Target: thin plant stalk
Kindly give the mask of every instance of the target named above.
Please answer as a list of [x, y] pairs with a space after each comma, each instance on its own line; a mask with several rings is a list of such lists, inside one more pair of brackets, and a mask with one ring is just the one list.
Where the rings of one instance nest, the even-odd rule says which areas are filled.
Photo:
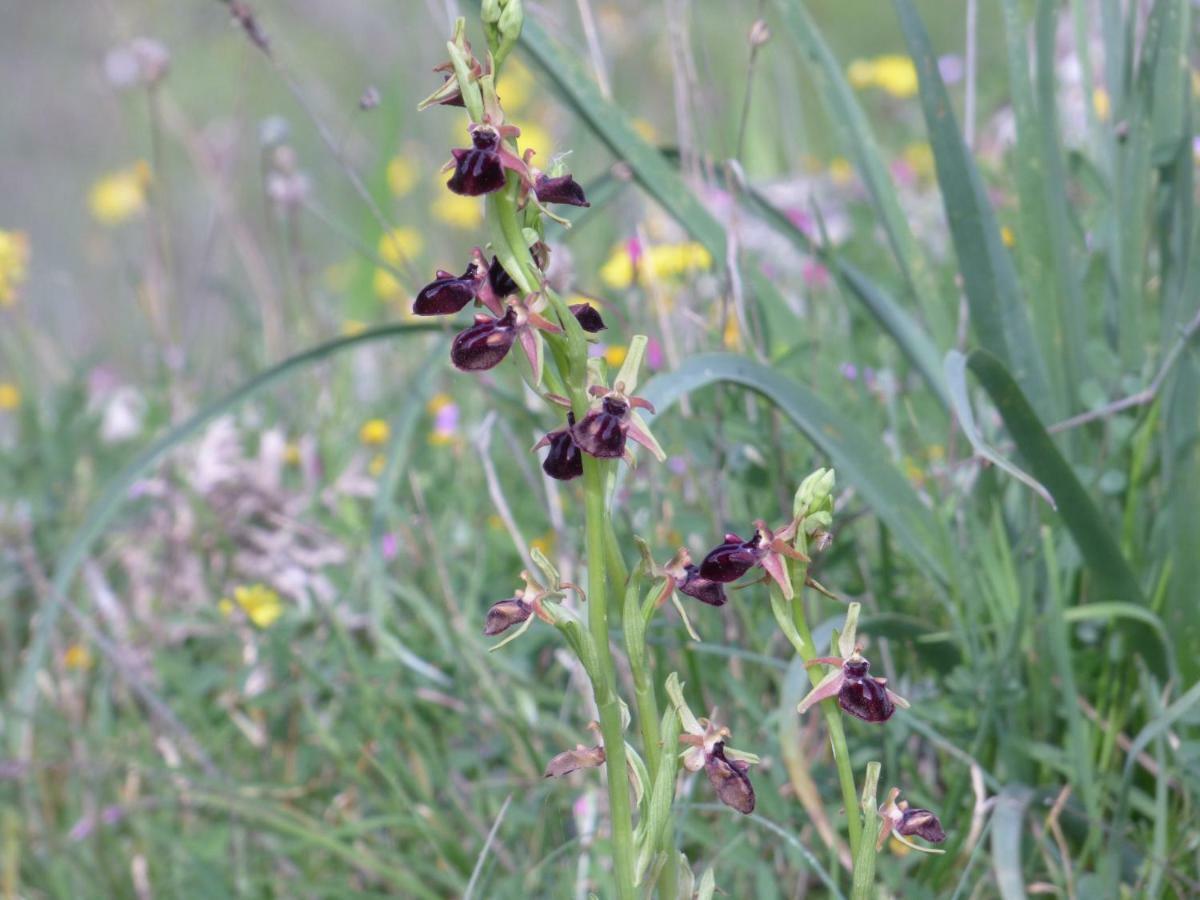
[[608, 580], [606, 563], [607, 521], [608, 517], [603, 463], [586, 455], [583, 461], [586, 521], [586, 545], [589, 562], [588, 583], [588, 622], [599, 660], [599, 671], [593, 685], [604, 747], [609, 798], [616, 891], [620, 900], [632, 900], [635, 896], [632, 816], [628, 784], [626, 756], [619, 700], [615, 691], [615, 676], [610, 646], [607, 601]]

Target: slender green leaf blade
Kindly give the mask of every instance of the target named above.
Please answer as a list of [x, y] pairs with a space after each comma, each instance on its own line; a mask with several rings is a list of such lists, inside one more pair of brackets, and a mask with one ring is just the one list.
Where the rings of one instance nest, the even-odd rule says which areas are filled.
[[980, 344], [1002, 360], [1042, 411], [1049, 411], [1049, 396], [1045, 369], [1022, 300], [1016, 272], [1002, 241], [999, 228], [979, 172], [963, 140], [927, 34], [912, 0], [894, 0], [906, 41], [918, 72], [921, 103], [935, 159], [937, 174], [976, 336]]

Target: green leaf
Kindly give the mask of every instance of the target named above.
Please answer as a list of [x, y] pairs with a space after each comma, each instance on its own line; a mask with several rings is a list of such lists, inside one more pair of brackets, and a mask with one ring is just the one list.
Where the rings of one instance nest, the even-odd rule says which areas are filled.
[[[1032, 473], [1055, 498], [1059, 515], [1070, 532], [1086, 563], [1095, 576], [1097, 590], [1111, 599], [1144, 607], [1145, 600], [1136, 577], [1112, 535], [1105, 527], [1103, 517], [1037, 417], [1021, 389], [999, 360], [985, 351], [974, 351], [968, 359], [968, 365], [992, 400]], [[1174, 670], [1173, 660], [1162, 658], [1152, 631], [1140, 621], [1131, 628], [1133, 639], [1154, 671], [1164, 674]]]
[[19, 748], [27, 729], [31, 727], [37, 673], [43, 664], [50, 638], [75, 575], [96, 541], [109, 525], [127, 499], [133, 484], [172, 450], [197, 434], [207, 424], [290, 375], [340, 352], [384, 339], [440, 330], [441, 325], [430, 323], [397, 323], [379, 327], [321, 344], [295, 355], [256, 375], [220, 399], [208, 405], [149, 445], [110, 481], [57, 561], [49, 599], [42, 609], [28, 648], [15, 692], [15, 705], [25, 726], [11, 730], [15, 750]]
[[776, 0], [785, 27], [808, 61], [815, 85], [827, 111], [829, 120], [840, 133], [841, 143], [860, 175], [884, 228], [895, 259], [925, 319], [941, 346], [949, 345], [953, 338], [954, 324], [940, 303], [939, 290], [925, 253], [913, 234], [908, 218], [900, 206], [897, 193], [870, 123], [843, 73], [842, 67], [834, 55], [802, 0]]
[[1022, 785], [1005, 786], [995, 801], [991, 844], [993, 859], [993, 870], [997, 888], [1003, 900], [1025, 900], [1027, 895], [1025, 891], [1021, 850], [1022, 838], [1025, 831], [1023, 820], [1032, 792]]
[[660, 414], [687, 393], [718, 383], [740, 384], [762, 395], [776, 405], [830, 461], [842, 481], [854, 485], [875, 513], [888, 525], [897, 538], [930, 575], [944, 583], [951, 582], [949, 537], [934, 514], [926, 507], [903, 475], [882, 455], [878, 438], [866, 435], [849, 418], [828, 405], [805, 386], [759, 363], [732, 354], [714, 353], [692, 357], [673, 372], [658, 375], [645, 385], [642, 394], [654, 404]]
[[964, 142], [924, 26], [911, 0], [893, 0], [919, 77], [921, 105], [934, 154], [938, 179], [969, 306], [973, 328], [979, 343], [1004, 362], [1043, 411], [1050, 408], [1045, 368], [1024, 309], [1015, 269], [1001, 238], [1000, 231], [979, 172]]
[[641, 186], [690, 233], [693, 238], [703, 244], [718, 263], [723, 264], [726, 257], [725, 230], [696, 197], [673, 166], [657, 150], [638, 134], [627, 114], [604, 97], [595, 83], [582, 69], [576, 57], [565, 52], [550, 38], [540, 24], [530, 17], [525, 22], [520, 42], [548, 82], [553, 84], [571, 108], [616, 157], [627, 163]]

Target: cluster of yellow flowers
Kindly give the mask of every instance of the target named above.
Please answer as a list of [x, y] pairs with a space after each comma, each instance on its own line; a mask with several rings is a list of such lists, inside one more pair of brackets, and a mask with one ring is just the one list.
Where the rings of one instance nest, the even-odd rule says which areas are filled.
[[905, 56], [897, 54], [886, 54], [870, 59], [856, 59], [848, 66], [847, 77], [851, 85], [857, 89], [878, 88], [895, 97], [903, 99], [914, 96], [918, 90], [918, 78], [912, 60]]
[[[379, 257], [394, 269], [401, 267], [406, 260], [410, 261], [419, 255], [424, 247], [424, 240], [419, 231], [409, 227], [398, 227], [382, 235], [378, 241], [377, 250]], [[393, 273], [390, 269], [380, 266], [375, 269], [373, 280], [374, 291], [379, 298], [388, 301], [395, 301], [407, 296], [408, 290]]]
[[276, 622], [283, 614], [284, 606], [277, 592], [260, 583], [247, 586], [240, 586], [234, 589], [234, 599], [222, 598], [219, 602], [218, 606], [222, 614], [228, 616], [232, 614], [235, 608], [239, 608], [257, 628], [266, 629]]
[[138, 215], [146, 208], [149, 188], [152, 180], [151, 168], [145, 160], [139, 160], [130, 166], [103, 176], [93, 184], [88, 195], [88, 207], [93, 217], [101, 224], [107, 226], [118, 225]]
[[632, 285], [637, 278], [656, 280], [668, 279], [711, 268], [713, 262], [711, 255], [703, 245], [695, 242], [650, 245], [642, 251], [635, 260], [627, 243], [618, 245], [600, 269], [600, 276], [605, 285], [613, 289], [625, 289]]
[[28, 237], [23, 232], [0, 229], [0, 308], [14, 305], [18, 298], [18, 289], [27, 277], [30, 252]]

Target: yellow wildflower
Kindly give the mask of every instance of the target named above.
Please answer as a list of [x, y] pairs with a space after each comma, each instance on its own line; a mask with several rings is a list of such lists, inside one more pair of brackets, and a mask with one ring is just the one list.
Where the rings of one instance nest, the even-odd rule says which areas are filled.
[[837, 156], [829, 163], [829, 174], [832, 181], [839, 186], [847, 186], [854, 180], [854, 170], [853, 166], [845, 157]]
[[1011, 248], [1015, 243], [1015, 236], [1013, 230], [1008, 226], [1006, 225], [1001, 227], [1001, 238], [1004, 246]]
[[1110, 115], [1111, 109], [1111, 102], [1108, 92], [1102, 87], [1098, 87], [1093, 90], [1092, 99], [1092, 104], [1096, 117], [1102, 122], [1107, 121]]
[[418, 167], [409, 156], [402, 155], [396, 155], [388, 162], [385, 172], [387, 184], [392, 194], [396, 197], [402, 197], [410, 193], [416, 183], [418, 175]]
[[297, 466], [301, 461], [301, 452], [298, 444], [294, 441], [290, 441], [284, 446], [283, 457], [283, 461], [286, 465], [293, 466]]
[[[236, 603], [255, 626], [264, 630], [269, 627], [283, 615], [284, 608], [278, 593], [265, 585], [258, 583], [250, 586], [240, 586], [234, 589], [234, 598]], [[232, 609], [232, 604], [226, 599], [221, 602], [220, 607]]]
[[632, 259], [625, 246], [621, 245], [616, 248], [605, 263], [600, 267], [599, 274], [604, 284], [613, 289], [626, 289], [632, 284], [635, 274]]
[[435, 219], [452, 227], [464, 230], [474, 230], [483, 222], [483, 205], [480, 198], [456, 194], [448, 190], [442, 190], [437, 195], [430, 208], [431, 213]]
[[341, 334], [348, 337], [360, 334], [367, 329], [366, 323], [352, 319], [347, 319], [341, 325]]
[[12, 306], [16, 302], [20, 285], [26, 280], [30, 253], [28, 238], [23, 232], [0, 230], [0, 307]]
[[368, 465], [368, 473], [373, 477], [378, 477], [383, 471], [386, 466], [386, 457], [382, 454], [375, 454], [371, 459]]
[[397, 267], [401, 265], [407, 260], [411, 260], [420, 255], [424, 247], [424, 239], [420, 232], [410, 227], [399, 227], [383, 234], [378, 241], [377, 249], [380, 257], [391, 266]]
[[147, 190], [151, 182], [151, 171], [148, 163], [142, 159], [130, 166], [104, 176], [94, 183], [88, 194], [88, 206], [93, 217], [102, 225], [113, 226], [120, 224], [139, 214], [145, 209], [147, 201]]
[[902, 99], [914, 96], [917, 92], [919, 87], [916, 69], [910, 57], [898, 54], [885, 54], [870, 60], [859, 59], [852, 62], [847, 70], [847, 79], [853, 87], [859, 90], [872, 87], [881, 89], [893, 96]]
[[366, 421], [361, 427], [359, 434], [360, 441], [367, 446], [379, 446], [385, 444], [390, 438], [390, 427], [387, 421], [377, 418]]
[[218, 603], [218, 609], [222, 616], [228, 617], [231, 616], [235, 608], [233, 602], [227, 598], [221, 598]]
[[10, 382], [0, 382], [0, 411], [11, 411], [16, 409], [20, 406], [22, 398], [21, 393], [17, 386]]
[[611, 345], [604, 352], [604, 359], [610, 367], [615, 369], [620, 367], [623, 363], [627, 355], [627, 348], [620, 345]]
[[372, 284], [374, 292], [380, 299], [389, 301], [403, 298], [408, 294], [405, 287], [391, 271], [381, 267], [377, 267], [373, 274]]
[[940, 444], [932, 444], [927, 448], [926, 453], [927, 456], [931, 461], [936, 462], [943, 460], [945, 457], [945, 448]]
[[[708, 270], [712, 265], [712, 257], [706, 248], [698, 242], [685, 242], [651, 245], [642, 254], [638, 265], [644, 277], [654, 279], [669, 279], [695, 271]], [[617, 246], [600, 270], [600, 278], [609, 288], [620, 289], [627, 288], [632, 284], [636, 273], [632, 257], [627, 244]]]
[[533, 93], [536, 86], [534, 78], [525, 65], [516, 59], [508, 59], [497, 87], [497, 92], [506, 113], [511, 114], [517, 113], [526, 106]]
[[84, 645], [80, 643], [73, 643], [65, 649], [63, 656], [63, 662], [66, 668], [78, 671], [85, 671], [91, 668], [94, 661], [90, 650]]
[[903, 158], [917, 176], [924, 178], [930, 178], [935, 174], [934, 159], [931, 147], [927, 142], [911, 142], [903, 150]]
[[492, 513], [487, 520], [487, 525], [494, 530], [501, 531], [505, 529], [504, 521], [498, 514]]

